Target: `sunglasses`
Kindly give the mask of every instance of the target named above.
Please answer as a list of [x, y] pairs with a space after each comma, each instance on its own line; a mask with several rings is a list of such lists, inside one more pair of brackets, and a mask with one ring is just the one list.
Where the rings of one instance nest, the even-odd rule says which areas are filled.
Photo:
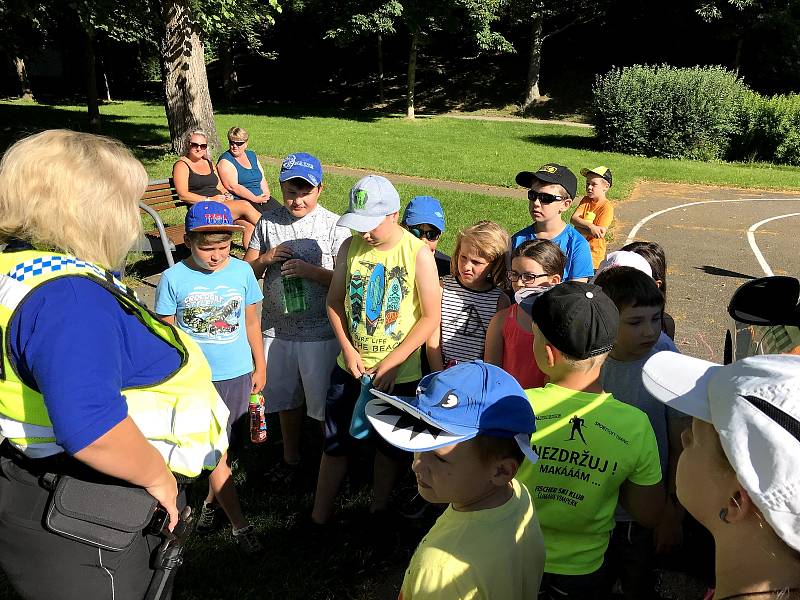
[[549, 194], [532, 190], [529, 190], [527, 194], [528, 198], [531, 202], [538, 200], [542, 205], [550, 204], [554, 202], [567, 199], [561, 196]]
[[239, 147], [247, 143], [246, 141], [238, 141], [230, 140], [229, 143], [229, 145]]
[[546, 273], [540, 274], [529, 272], [522, 272], [522, 273], [511, 270], [509, 270], [506, 275], [507, 279], [511, 282], [516, 282], [520, 280], [526, 285], [535, 282], [539, 278], [549, 276]]
[[190, 142], [190, 147], [193, 148], [198, 148], [202, 150], [203, 150], [207, 149], [208, 145], [207, 143], [200, 143]]
[[421, 239], [425, 239], [429, 241], [434, 241], [438, 240], [441, 234], [438, 230], [428, 230], [424, 231], [416, 227], [409, 227], [408, 229], [416, 238]]

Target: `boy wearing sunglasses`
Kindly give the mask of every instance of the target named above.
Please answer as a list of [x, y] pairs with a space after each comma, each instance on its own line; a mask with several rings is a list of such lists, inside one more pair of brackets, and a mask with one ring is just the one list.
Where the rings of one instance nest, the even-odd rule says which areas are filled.
[[564, 273], [564, 280], [587, 281], [594, 273], [591, 252], [588, 243], [574, 226], [563, 221], [562, 214], [569, 209], [577, 189], [577, 178], [571, 170], [564, 166], [552, 163], [547, 163], [534, 172], [526, 171], [520, 172], [515, 176], [518, 185], [528, 188], [529, 210], [533, 221], [531, 225], [514, 234], [511, 239], [512, 249], [524, 242], [535, 239], [545, 239], [557, 244], [567, 258]]
[[445, 216], [439, 200], [431, 196], [416, 196], [410, 200], [403, 214], [401, 225], [416, 237], [425, 243], [428, 248], [433, 252], [439, 277], [443, 277], [451, 273], [450, 264], [450, 257], [438, 250], [437, 246], [441, 235], [445, 230]]

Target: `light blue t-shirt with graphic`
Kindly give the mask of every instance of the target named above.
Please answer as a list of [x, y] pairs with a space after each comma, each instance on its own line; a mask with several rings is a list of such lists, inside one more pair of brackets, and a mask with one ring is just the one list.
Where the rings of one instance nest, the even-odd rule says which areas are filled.
[[261, 302], [263, 296], [250, 264], [231, 256], [228, 263], [221, 270], [210, 272], [200, 271], [190, 267], [183, 261], [166, 270], [163, 274], [156, 291], [155, 312], [160, 315], [176, 315], [176, 323], [200, 345], [211, 368], [213, 381], [220, 381], [237, 377], [252, 372], [253, 368], [251, 349], [247, 338], [245, 322], [245, 306]]

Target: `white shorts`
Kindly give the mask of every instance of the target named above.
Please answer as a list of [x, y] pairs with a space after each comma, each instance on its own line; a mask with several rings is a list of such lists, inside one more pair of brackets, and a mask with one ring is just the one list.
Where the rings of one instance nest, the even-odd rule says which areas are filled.
[[302, 404], [304, 394], [307, 415], [315, 420], [324, 421], [327, 390], [330, 383], [330, 376], [341, 348], [336, 339], [319, 341], [301, 342], [268, 337], [264, 337], [264, 348], [267, 366], [266, 381], [264, 392], [267, 413], [272, 413], [296, 408]]

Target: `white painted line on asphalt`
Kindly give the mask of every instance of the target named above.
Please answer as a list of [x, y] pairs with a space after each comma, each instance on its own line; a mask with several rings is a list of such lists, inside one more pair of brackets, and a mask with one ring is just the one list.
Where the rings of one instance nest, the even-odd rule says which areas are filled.
[[759, 264], [767, 277], [773, 276], [774, 274], [757, 245], [755, 239], [755, 231], [762, 225], [772, 221], [790, 217], [800, 216], [800, 213], [791, 213], [788, 214], [771, 217], [758, 222], [750, 226], [747, 232], [747, 238], [751, 248]]
[[674, 206], [654, 213], [642, 219], [634, 225], [627, 237], [624, 246], [634, 241], [638, 232], [642, 226], [654, 218], [661, 215], [675, 210], [692, 206], [713, 203], [726, 203], [741, 202], [764, 201], [782, 201], [786, 200], [793, 201], [800, 201], [800, 198], [744, 198], [740, 199], [718, 200], [709, 200], [692, 202]]

